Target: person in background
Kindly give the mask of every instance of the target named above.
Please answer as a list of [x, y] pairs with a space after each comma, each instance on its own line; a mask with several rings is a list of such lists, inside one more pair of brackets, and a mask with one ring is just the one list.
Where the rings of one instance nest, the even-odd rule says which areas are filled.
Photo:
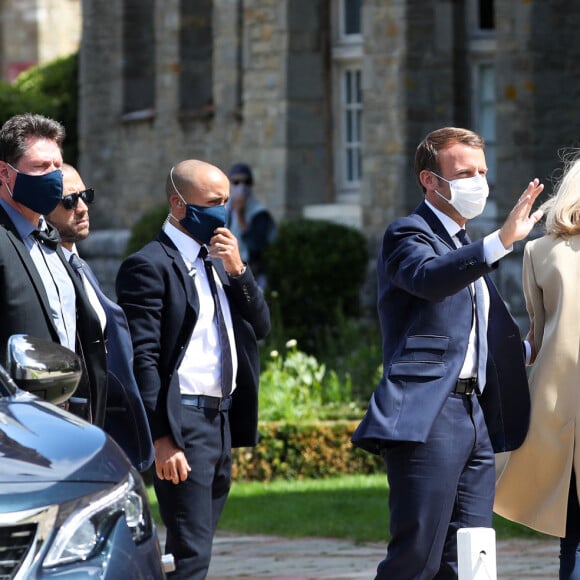
[[257, 443], [259, 360], [257, 340], [265, 338], [270, 329], [269, 311], [262, 292], [240, 255], [237, 238], [225, 227], [226, 215], [225, 205], [230, 195], [230, 184], [226, 175], [218, 168], [206, 162], [190, 159], [171, 167], [166, 182], [166, 194], [170, 213], [157, 238], [122, 262], [116, 281], [117, 300], [126, 313], [134, 346], [136, 379], [148, 414], [155, 450], [154, 484], [162, 518], [167, 530], [165, 551], [174, 555], [176, 570], [168, 577], [199, 580], [206, 578], [210, 562], [213, 537], [230, 489], [233, 446], [251, 446]]
[[80, 384], [68, 404], [69, 410], [99, 426], [103, 426], [107, 386], [107, 370], [105, 345], [101, 327], [82, 287], [63, 255], [58, 233], [44, 218], [61, 202], [63, 190], [62, 167], [62, 143], [65, 137], [65, 128], [55, 120], [36, 114], [27, 113], [15, 116], [6, 121], [0, 130], [0, 288], [2, 319], [0, 326], [0, 352], [5, 352], [9, 337], [14, 334], [25, 334], [59, 343], [78, 353], [84, 369]]
[[236, 163], [230, 168], [229, 175], [231, 184], [230, 193], [230, 200], [227, 206], [228, 211], [226, 225], [238, 240], [240, 254], [243, 260], [248, 263], [261, 288], [265, 288], [267, 280], [263, 258], [264, 249], [273, 242], [276, 234], [276, 224], [271, 214], [264, 204], [256, 199], [253, 192], [254, 181], [250, 166], [243, 163]]
[[498, 476], [494, 509], [499, 515], [560, 539], [560, 564], [559, 579], [564, 580], [580, 580], [580, 512], [578, 482], [580, 470], [580, 387], [579, 347], [580, 343], [580, 303], [578, 299], [578, 286], [580, 282], [580, 152], [571, 150], [565, 158], [564, 172], [556, 186], [554, 194], [541, 206], [546, 215], [544, 236], [527, 243], [524, 249], [523, 268], [523, 289], [533, 335], [533, 352], [537, 353], [530, 375], [531, 421], [527, 436], [522, 446], [509, 454]]
[[351, 438], [354, 444], [384, 458], [390, 490], [389, 502], [391, 537], [385, 559], [378, 565], [377, 580], [456, 579], [458, 574], [456, 532], [461, 527], [491, 527], [495, 479], [494, 451], [511, 450], [523, 443], [529, 420], [529, 398], [523, 346], [518, 327], [488, 275], [518, 240], [525, 238], [543, 214], [530, 211], [543, 186], [535, 179], [530, 182], [500, 229], [472, 243], [465, 230], [466, 223], [483, 212], [489, 192], [483, 138], [470, 130], [447, 126], [427, 134], [415, 152], [415, 173], [425, 198], [411, 214], [393, 221], [387, 228], [378, 259], [378, 307], [383, 338], [383, 376], [370, 401], [367, 413]]
[[58, 230], [64, 255], [79, 278], [92, 306], [99, 318], [100, 324], [107, 341], [107, 354], [108, 388], [104, 428], [116, 441], [125, 452], [135, 467], [140, 471], [145, 471], [153, 463], [153, 445], [146, 415], [133, 372], [133, 350], [128, 326], [123, 310], [103, 293], [95, 275], [86, 262], [79, 257], [76, 243], [86, 239], [89, 234], [90, 224], [88, 207], [94, 200], [94, 189], [86, 187], [80, 175], [74, 167], [66, 163], [62, 165], [63, 181], [63, 196], [56, 208], [46, 216], [46, 220]]

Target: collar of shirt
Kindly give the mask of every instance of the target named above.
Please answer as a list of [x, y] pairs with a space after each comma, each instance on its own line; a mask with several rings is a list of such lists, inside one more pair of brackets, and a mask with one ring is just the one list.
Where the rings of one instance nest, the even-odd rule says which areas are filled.
[[184, 259], [188, 261], [191, 265], [194, 263], [198, 256], [201, 245], [195, 240], [175, 227], [168, 221], [163, 225], [163, 230], [174, 244]]
[[73, 245], [73, 249], [72, 251], [68, 249], [63, 246], [61, 246], [61, 248], [68, 263], [69, 260], [70, 262], [70, 258], [73, 253], [75, 253], [78, 257], [78, 253], [76, 249], [76, 246]]
[[444, 227], [452, 239], [462, 228], [454, 221], [454, 220], [447, 215], [442, 212], [433, 205], [429, 201], [425, 200], [426, 205], [434, 212], [436, 216], [441, 222]]
[[[19, 212], [11, 206], [4, 200], [0, 199], [0, 203], [13, 223], [19, 235], [28, 245], [32, 245], [32, 242], [29, 237], [36, 228], [34, 224], [27, 219]], [[38, 226], [39, 228], [46, 227], [44, 220], [41, 216]]]

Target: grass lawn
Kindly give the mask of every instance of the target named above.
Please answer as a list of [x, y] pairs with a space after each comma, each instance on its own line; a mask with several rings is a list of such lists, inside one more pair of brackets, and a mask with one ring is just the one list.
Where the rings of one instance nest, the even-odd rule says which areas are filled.
[[[358, 542], [388, 542], [388, 494], [386, 475], [382, 475], [354, 476], [317, 480], [258, 482], [234, 482], [231, 492], [219, 525], [220, 530], [293, 537], [304, 537], [313, 536], [349, 539]], [[540, 538], [545, 536], [495, 515], [494, 524], [497, 539], [520, 538]], [[159, 521], [157, 506], [154, 493], [150, 487], [150, 497], [155, 518]]]

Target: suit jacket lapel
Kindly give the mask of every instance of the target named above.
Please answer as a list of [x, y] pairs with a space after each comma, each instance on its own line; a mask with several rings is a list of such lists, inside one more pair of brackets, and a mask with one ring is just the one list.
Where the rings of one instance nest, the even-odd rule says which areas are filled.
[[434, 213], [424, 201], [413, 212], [423, 218], [432, 230], [434, 234], [438, 236], [442, 241], [452, 249], [456, 249], [456, 246], [454, 242], [444, 226]]
[[36, 267], [25, 244], [5, 210], [0, 205], [0, 225], [6, 229], [8, 238], [19, 257], [31, 280], [35, 291], [39, 298], [46, 313], [46, 317], [51, 326], [56, 342], [58, 342], [58, 332], [53, 320], [49, 300], [44, 285]]
[[188, 271], [184, 261], [181, 255], [169, 237], [163, 230], [158, 235], [157, 239], [166, 253], [173, 263], [173, 267], [177, 277], [181, 282], [186, 293], [188, 305], [194, 310], [196, 320], [199, 313], [199, 298], [195, 289], [194, 277], [195, 275], [195, 269]]

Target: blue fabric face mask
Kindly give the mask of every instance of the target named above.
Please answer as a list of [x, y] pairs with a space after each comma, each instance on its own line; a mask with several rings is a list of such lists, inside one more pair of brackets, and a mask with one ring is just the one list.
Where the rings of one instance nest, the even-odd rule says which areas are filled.
[[55, 209], [61, 200], [63, 191], [63, 184], [62, 171], [58, 169], [43, 175], [32, 175], [20, 172], [10, 164], [8, 164], [17, 174], [13, 190], [11, 193], [13, 200], [25, 206], [35, 212], [43, 215], [47, 215]]
[[186, 216], [178, 222], [199, 242], [203, 244], [209, 245], [211, 239], [214, 234], [214, 229], [225, 226], [226, 216], [226, 210], [224, 205], [212, 206], [201, 206], [186, 203]]
[[210, 241], [214, 234], [214, 230], [219, 227], [224, 227], [226, 222], [226, 210], [225, 205], [209, 206], [201, 206], [187, 203], [178, 190], [173, 180], [173, 175], [174, 167], [170, 172], [170, 177], [172, 185], [179, 198], [186, 207], [186, 213], [184, 218], [179, 221], [180, 225], [184, 227], [191, 235], [195, 239], [202, 244], [209, 245]]

